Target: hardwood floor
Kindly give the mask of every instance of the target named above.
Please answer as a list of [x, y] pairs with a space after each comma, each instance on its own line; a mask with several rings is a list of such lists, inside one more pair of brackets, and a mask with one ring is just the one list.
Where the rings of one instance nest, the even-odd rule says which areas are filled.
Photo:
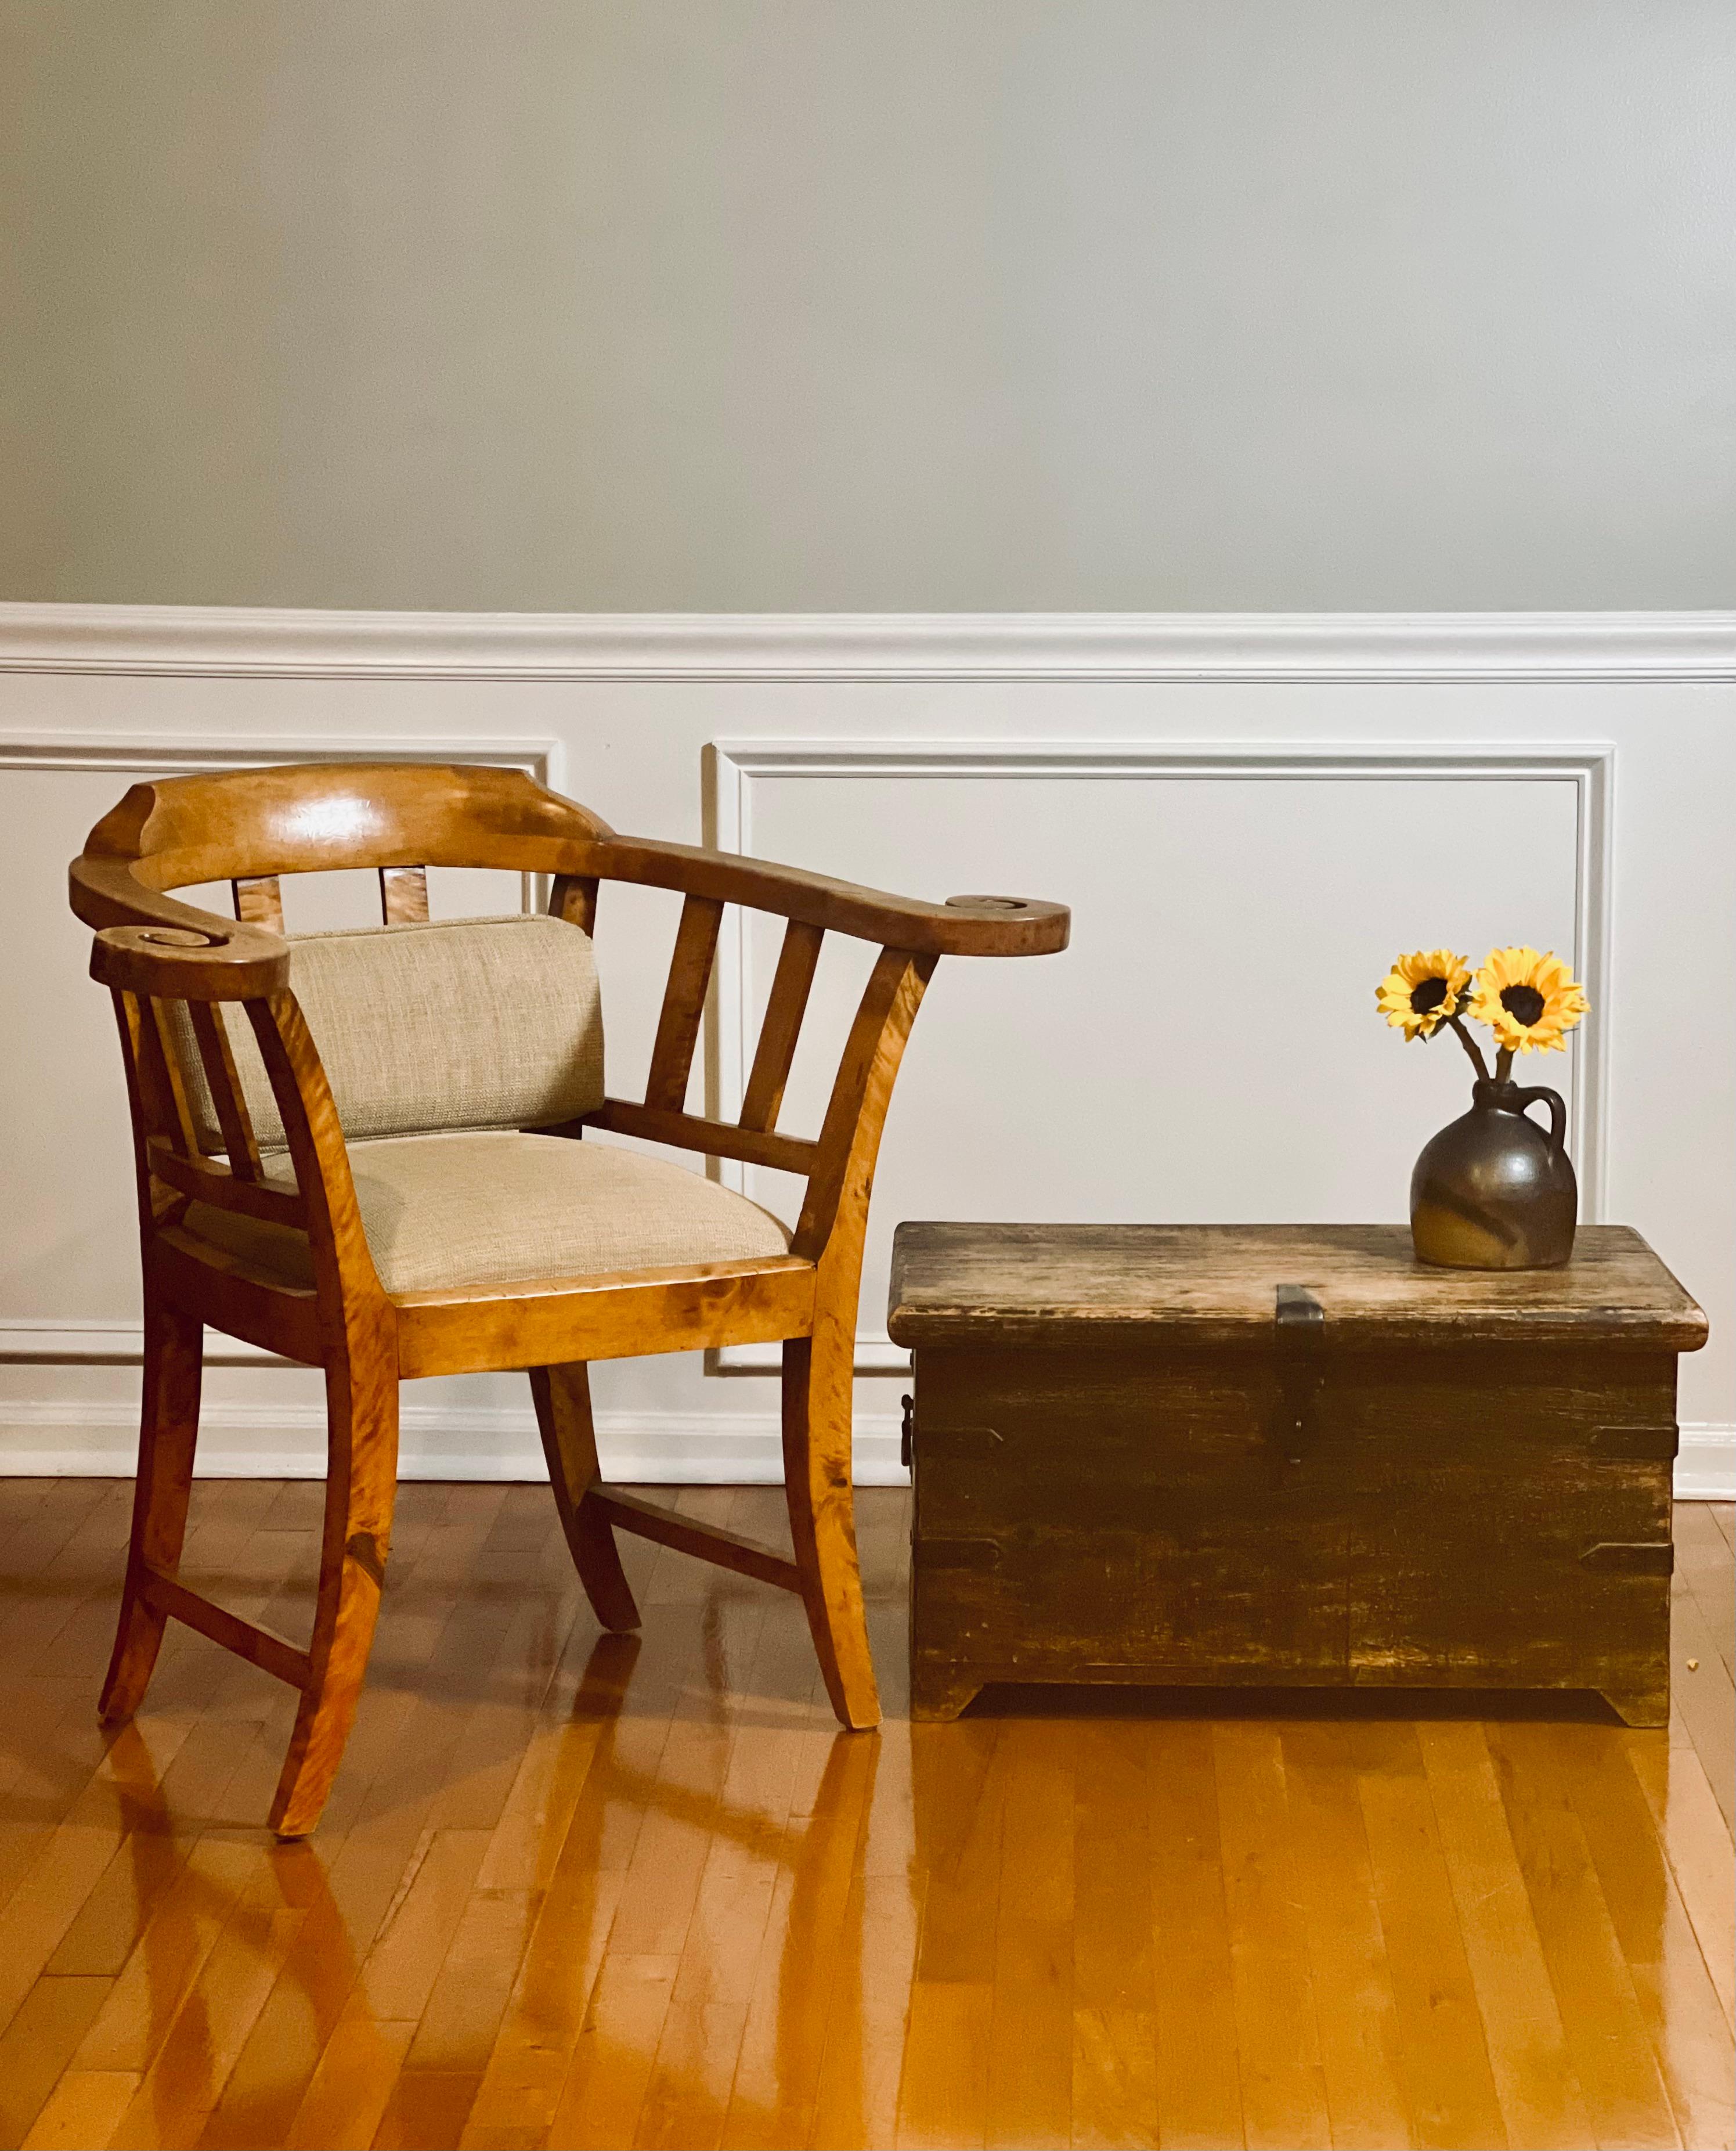
[[[578, 1596], [546, 1488], [406, 1485], [371, 1684], [325, 1825], [307, 1844], [277, 1846], [261, 1827], [294, 1701], [288, 1690], [174, 1627], [144, 1713], [113, 1737], [98, 1732], [93, 1705], [109, 1643], [130, 1489], [114, 1481], [0, 1481], [0, 2146], [621, 2147], [882, 2146], [1728, 2146], [1731, 2143], [1733, 1693], [1730, 1514], [1703, 1506], [1678, 1510], [1676, 1718], [1668, 1733], [1632, 1733], [1568, 1702], [1546, 1720], [1334, 1698], [1109, 1698], [1081, 1717], [1047, 1694], [1005, 1695], [956, 1724], [911, 1727], [902, 1713], [906, 1496], [865, 1492], [861, 1537], [888, 1721], [879, 1737], [837, 1733], [794, 1599], [639, 1542], [628, 1550], [646, 1616], [642, 1640], [602, 1637]], [[292, 1630], [310, 1617], [319, 1488], [227, 1481], [199, 1488], [187, 1567], [240, 1610]], [[762, 1488], [688, 1493], [694, 1514], [770, 1537], [781, 1496]]]

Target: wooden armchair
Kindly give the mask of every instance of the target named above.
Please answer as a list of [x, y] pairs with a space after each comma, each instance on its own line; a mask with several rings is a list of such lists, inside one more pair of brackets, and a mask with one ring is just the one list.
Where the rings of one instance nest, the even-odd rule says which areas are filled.
[[[401, 1378], [527, 1369], [555, 1497], [579, 1577], [605, 1627], [638, 1625], [613, 1535], [623, 1528], [800, 1594], [835, 1713], [849, 1728], [880, 1718], [858, 1578], [850, 1484], [853, 1344], [866, 1211], [884, 1115], [910, 1025], [939, 956], [1040, 954], [1066, 945], [1069, 913], [1057, 904], [976, 896], [920, 903], [727, 853], [617, 836], [593, 814], [510, 770], [381, 764], [266, 769], [139, 785], [94, 828], [70, 872], [73, 908], [96, 933], [90, 970], [114, 995], [134, 1131], [145, 1308], [141, 1444], [132, 1537], [115, 1648], [99, 1707], [113, 1720], [138, 1708], [171, 1616], [297, 1688], [302, 1698], [270, 1822], [285, 1838], [315, 1828], [351, 1725], [376, 1622], [393, 1511]], [[325, 1371], [330, 1425], [326, 1521], [312, 1636], [305, 1647], [235, 1617], [178, 1580], [195, 1451], [204, 1324]], [[782, 1436], [795, 1559], [600, 1485], [586, 1369], [591, 1359], [782, 1339]], [[643, 1103], [604, 1097], [592, 934], [600, 883], [613, 879], [685, 894]], [[690, 1116], [684, 1101], [724, 907], [731, 902], [788, 921], [738, 1125]], [[778, 1116], [824, 934], [830, 930], [880, 944], [815, 1140], [780, 1133]], [[356, 866], [379, 869], [385, 929], [285, 940], [278, 876]], [[424, 924], [428, 865], [506, 868], [553, 878], [548, 918]], [[785, 1170], [807, 1182], [795, 1233], [746, 1199], [653, 1155], [573, 1139], [590, 1127]], [[190, 907], [164, 892], [224, 879], [234, 884], [235, 922]]]

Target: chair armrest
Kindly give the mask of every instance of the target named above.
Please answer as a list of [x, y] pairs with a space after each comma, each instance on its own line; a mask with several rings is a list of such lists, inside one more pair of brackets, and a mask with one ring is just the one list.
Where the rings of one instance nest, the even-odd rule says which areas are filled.
[[1012, 957], [1052, 953], [1067, 947], [1070, 926], [1069, 908], [1047, 901], [993, 896], [960, 896], [936, 903], [889, 894], [793, 868], [706, 848], [648, 839], [615, 837], [587, 844], [581, 873], [676, 891], [767, 912], [819, 928], [921, 954]]
[[73, 862], [68, 878], [72, 908], [79, 919], [97, 930], [90, 964], [91, 977], [112, 988], [164, 1000], [239, 1000], [263, 997], [287, 987], [290, 953], [287, 940], [259, 926], [228, 919], [148, 888], [134, 875], [131, 861], [87, 853]]
[[262, 929], [239, 925], [217, 932], [174, 926], [137, 925], [106, 928], [96, 934], [91, 951], [90, 976], [107, 987], [154, 999], [206, 1002], [257, 1000], [284, 990], [288, 985], [290, 952], [286, 941]]

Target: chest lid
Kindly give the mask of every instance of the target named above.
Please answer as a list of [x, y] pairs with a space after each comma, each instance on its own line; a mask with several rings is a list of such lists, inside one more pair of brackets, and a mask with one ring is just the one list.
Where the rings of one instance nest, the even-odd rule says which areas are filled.
[[1408, 1227], [1400, 1225], [1057, 1225], [913, 1222], [900, 1225], [895, 1240], [887, 1327], [899, 1345], [1117, 1344], [1138, 1338], [1186, 1346], [1267, 1349], [1272, 1339], [1279, 1286], [1299, 1286], [1323, 1310], [1325, 1338], [1339, 1344], [1582, 1343], [1684, 1352], [1705, 1343], [1707, 1318], [1635, 1231], [1627, 1227], [1582, 1227], [1570, 1264], [1554, 1271], [1489, 1272], [1428, 1268], [1416, 1260]]

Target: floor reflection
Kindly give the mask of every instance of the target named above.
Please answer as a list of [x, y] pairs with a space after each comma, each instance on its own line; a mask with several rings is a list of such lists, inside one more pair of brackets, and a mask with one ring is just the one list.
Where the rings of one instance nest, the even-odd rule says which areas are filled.
[[[0, 1997], [33, 1997], [0, 2041], [0, 2145], [41, 2124], [43, 2141], [166, 2146], [683, 2147], [1224, 2143], [1730, 2143], [1730, 1843], [1716, 1784], [1680, 1720], [1673, 1733], [1632, 1732], [1566, 1698], [1540, 1717], [1511, 1698], [1001, 1693], [955, 1724], [911, 1726], [901, 1715], [902, 1608], [892, 1593], [901, 1511], [886, 1515], [875, 1632], [891, 1714], [874, 1736], [834, 1728], [796, 1602], [674, 1560], [644, 1575], [643, 1634], [598, 1637], [539, 1510], [483, 1489], [428, 1511], [429, 1570], [396, 1597], [328, 1830], [285, 1847], [259, 1829], [294, 1702], [189, 1638], [171, 1651], [139, 1722], [103, 1737], [88, 1713], [113, 1605], [58, 1628], [57, 1658], [18, 1683], [0, 1744]], [[62, 2045], [23, 2058], [17, 2041], [57, 2022]], [[262, 1574], [292, 1550], [260, 1548]]]

